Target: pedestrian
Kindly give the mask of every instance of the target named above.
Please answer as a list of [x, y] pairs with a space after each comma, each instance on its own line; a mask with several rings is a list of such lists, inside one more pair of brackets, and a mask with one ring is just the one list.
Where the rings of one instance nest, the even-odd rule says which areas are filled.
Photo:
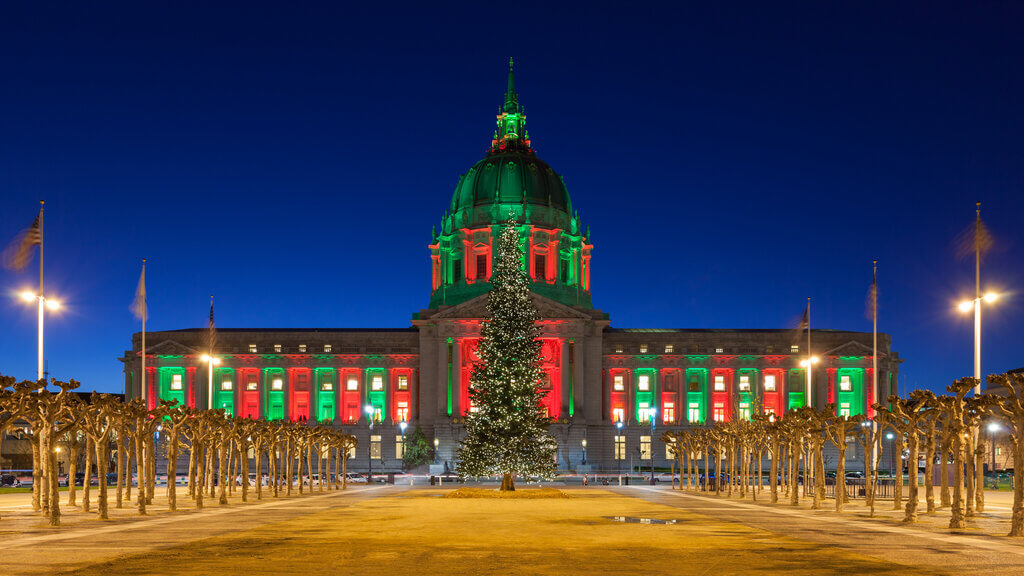
[[584, 474], [583, 479], [583, 486], [586, 487], [589, 485], [589, 481], [588, 474]]

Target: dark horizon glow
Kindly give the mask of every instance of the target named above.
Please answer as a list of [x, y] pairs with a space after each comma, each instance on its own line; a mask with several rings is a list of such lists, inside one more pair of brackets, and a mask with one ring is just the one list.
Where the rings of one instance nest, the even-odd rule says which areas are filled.
[[[511, 18], [505, 5], [352, 7], [330, 4], [292, 8], [252, 1], [242, 10], [218, 4], [174, 9], [130, 3], [120, 5], [8, 6], [0, 30], [6, 85], [0, 104], [0, 240], [4, 245], [33, 220], [40, 199], [46, 199], [46, 285], [66, 309], [47, 318], [46, 343], [50, 376], [83, 381], [83, 390], [120, 391], [124, 382], [119, 358], [140, 326], [129, 311], [142, 257], [148, 258], [149, 330], [205, 327], [210, 293], [215, 294], [218, 327], [405, 327], [430, 298], [428, 243], [460, 175], [486, 153], [503, 93], [507, 58], [516, 57], [517, 85], [537, 154], [564, 177], [575, 207], [593, 232], [593, 302], [620, 328], [794, 328], [810, 295], [813, 328], [871, 331], [864, 311], [873, 258], [879, 259], [880, 331], [890, 333], [902, 357], [900, 388], [943, 389], [953, 378], [971, 375], [973, 321], [955, 305], [973, 294], [973, 261], [955, 257], [954, 238], [972, 223], [977, 200], [996, 244], [983, 265], [982, 288], [1002, 295], [983, 311], [983, 373], [1022, 367], [1024, 187], [1022, 6], [1009, 5], [802, 6], [788, 10], [764, 3], [587, 9], [523, 3]], [[36, 315], [16, 294], [38, 282], [35, 260], [23, 274], [0, 270], [0, 374], [35, 378]]]

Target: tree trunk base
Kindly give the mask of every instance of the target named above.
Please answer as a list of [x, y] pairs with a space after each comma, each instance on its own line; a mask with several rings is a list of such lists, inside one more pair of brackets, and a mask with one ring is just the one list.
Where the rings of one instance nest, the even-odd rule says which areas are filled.
[[500, 491], [515, 491], [515, 487], [513, 478], [511, 474], [504, 474], [503, 477], [500, 489]]

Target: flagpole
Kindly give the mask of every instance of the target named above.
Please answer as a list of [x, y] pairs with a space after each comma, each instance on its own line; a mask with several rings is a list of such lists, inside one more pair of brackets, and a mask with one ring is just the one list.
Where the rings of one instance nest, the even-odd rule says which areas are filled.
[[146, 372], [146, 325], [147, 305], [145, 295], [145, 271], [146, 259], [142, 258], [142, 279], [143, 291], [142, 314], [141, 361], [141, 393], [144, 405], [148, 408], [148, 399], [147, 388], [148, 380]]
[[810, 312], [811, 298], [807, 297], [807, 352], [808, 356], [807, 365], [807, 377], [806, 379], [807, 385], [806, 406], [813, 406], [812, 401], [812, 382], [813, 356], [811, 350], [811, 319]]
[[980, 207], [981, 202], [976, 202], [976, 219], [974, 239], [975, 257], [976, 285], [976, 292], [974, 301], [975, 323], [974, 356], [974, 376], [976, 383], [974, 390], [975, 395], [981, 395], [981, 349], [980, 345], [981, 331], [981, 303], [980, 282], [980, 238], [981, 230]]
[[37, 380], [44, 380], [44, 310], [45, 304], [44, 287], [43, 264], [43, 215], [44, 201], [40, 199], [39, 228], [39, 234], [40, 238], [39, 247], [39, 285], [38, 312], [38, 348], [37, 371]]
[[878, 290], [877, 283], [877, 260], [873, 260], [873, 279], [872, 300], [873, 322], [873, 347], [872, 366], [873, 370], [872, 387], [872, 398], [875, 403], [879, 402], [878, 395], [878, 362], [877, 329], [878, 317], [877, 294]]
[[208, 409], [214, 409], [214, 401], [213, 392], [214, 388], [213, 383], [213, 376], [214, 356], [212, 332], [213, 323], [213, 294], [210, 295], [211, 316], [208, 369], [208, 390], [207, 405]]

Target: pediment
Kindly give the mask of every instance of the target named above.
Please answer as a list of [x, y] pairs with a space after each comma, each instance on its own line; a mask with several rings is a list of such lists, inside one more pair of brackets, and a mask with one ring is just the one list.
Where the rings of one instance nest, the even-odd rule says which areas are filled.
[[[430, 316], [431, 320], [470, 318], [487, 318], [487, 294], [483, 294], [472, 299], [454, 306], [440, 310]], [[531, 293], [531, 299], [539, 314], [542, 319], [557, 318], [581, 319], [590, 320], [592, 316], [583, 311], [575, 309], [535, 293]]]
[[197, 350], [173, 340], [164, 340], [146, 348], [146, 355], [195, 355], [201, 353]]
[[[846, 343], [825, 352], [825, 356], [871, 356], [873, 352], [872, 348], [856, 341], [850, 341]], [[880, 353], [879, 357], [885, 356], [885, 353]]]

